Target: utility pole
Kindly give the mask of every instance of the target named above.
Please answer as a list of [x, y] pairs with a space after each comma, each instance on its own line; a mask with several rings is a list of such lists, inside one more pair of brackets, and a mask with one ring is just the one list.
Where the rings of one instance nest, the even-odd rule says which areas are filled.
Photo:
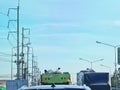
[[[28, 35], [30, 35], [30, 30], [31, 29], [27, 28], [22, 27], [22, 46], [21, 59], [22, 65], [21, 63], [22, 71], [22, 79], [27, 79], [28, 81], [29, 69], [29, 52], [30, 38], [29, 37], [25, 37], [25, 30], [28, 30]], [[27, 60], [27, 61], [24, 60], [25, 58], [24, 46], [25, 47], [27, 48], [26, 54], [27, 52], [27, 58], [26, 56]], [[25, 39], [27, 39], [28, 40], [26, 44]], [[26, 63], [26, 65], [24, 68], [24, 63]], [[26, 70], [23, 69], [25, 68]], [[24, 76], [25, 76], [25, 77], [24, 78]]]
[[22, 28], [22, 53], [21, 57], [22, 65], [22, 79], [24, 79], [23, 70], [24, 58], [24, 50], [23, 52], [24, 48], [24, 28]]
[[34, 76], [33, 71], [34, 67], [33, 69], [34, 63], [34, 58], [33, 49], [32, 52], [32, 86], [34, 81], [33, 78], [33, 74]]
[[20, 79], [20, 63], [21, 63], [19, 59], [19, 2], [17, 8], [9, 8], [8, 11], [8, 15], [7, 13], [8, 17], [11, 9], [13, 10], [17, 10], [17, 20], [9, 20], [8, 25], [9, 28], [9, 22], [12, 21], [17, 21], [17, 62], [16, 60], [17, 68], [17, 79]]
[[29, 46], [27, 46], [27, 79], [28, 81], [29, 73]]
[[20, 66], [19, 53], [19, 5], [18, 3], [17, 10], [17, 79], [20, 79]]

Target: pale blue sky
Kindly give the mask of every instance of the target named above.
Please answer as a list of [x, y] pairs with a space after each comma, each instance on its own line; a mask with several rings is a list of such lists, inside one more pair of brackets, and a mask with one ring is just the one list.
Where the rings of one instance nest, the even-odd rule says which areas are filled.
[[[31, 45], [34, 49], [35, 54], [37, 57], [40, 69], [43, 72], [44, 69], [51, 69], [55, 70], [57, 67], [61, 67], [62, 71], [68, 71], [72, 73], [76, 73], [85, 68], [90, 67], [89, 63], [84, 61], [80, 61], [79, 58], [83, 58], [92, 61], [97, 60], [102, 58], [105, 60], [104, 61], [93, 64], [93, 68], [97, 71], [109, 71], [109, 69], [100, 66], [100, 64], [104, 64], [105, 65], [110, 66], [112, 71], [114, 70], [114, 49], [111, 47], [103, 45], [96, 44], [96, 40], [114, 45], [116, 45], [120, 44], [120, 39], [119, 41], [120, 35], [120, 9], [119, 11], [120, 5], [120, 1], [118, 0], [63, 0], [20, 0], [20, 31], [22, 27], [27, 27], [31, 28], [31, 39], [32, 45]], [[0, 34], [0, 38], [7, 37], [8, 28], [4, 27], [8, 25], [7, 24], [8, 17], [4, 15], [0, 14]], [[8, 8], [15, 7], [17, 6], [17, 0], [7, 1], [9, 0], [1, 0], [0, 3], [0, 12], [7, 13]], [[12, 47], [8, 41], [6, 40], [0, 39], [2, 43], [0, 46], [0, 52], [11, 53], [11, 49]], [[11, 37], [10, 40], [12, 42], [13, 46], [15, 45], [15, 41], [13, 37]], [[3, 66], [5, 70], [0, 70], [0, 71], [4, 73], [8, 72], [6, 67]], [[13, 17], [14, 19], [15, 14], [14, 10], [10, 15], [12, 19]], [[4, 62], [0, 62], [3, 65], [7, 65], [10, 67], [9, 63]], [[11, 27], [11, 30], [15, 30], [15, 28]], [[0, 58], [6, 58], [1, 56], [0, 56]], [[13, 24], [10, 26], [14, 26], [14, 22]]]

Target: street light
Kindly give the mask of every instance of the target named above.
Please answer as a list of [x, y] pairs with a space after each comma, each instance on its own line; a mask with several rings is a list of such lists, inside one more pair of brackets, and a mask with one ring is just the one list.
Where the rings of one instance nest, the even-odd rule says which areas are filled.
[[101, 64], [99, 65], [109, 69], [109, 72], [111, 76], [111, 67], [110, 67], [106, 65]]
[[[113, 45], [110, 44], [97, 41], [96, 42], [96, 43], [106, 45], [114, 48], [115, 56], [114, 54], [115, 62], [115, 79], [117, 80], [117, 66], [116, 54], [116, 50], [118, 47], [119, 46], [120, 46], [120, 45]], [[115, 89], [117, 86], [117, 81], [116, 82]]]
[[109, 83], [111, 86], [111, 67], [101, 64], [99, 65], [109, 69]]
[[78, 59], [84, 61], [85, 61], [89, 63], [90, 63], [91, 67], [92, 70], [92, 64], [99, 61], [102, 61], [104, 59], [101, 59], [93, 61], [88, 60], [81, 58]]
[[117, 70], [117, 66], [116, 53], [116, 48], [119, 46], [120, 46], [120, 45], [117, 45], [116, 46], [109, 44], [97, 41], [96, 42], [96, 43], [106, 45], [114, 48], [115, 56], [115, 71]]

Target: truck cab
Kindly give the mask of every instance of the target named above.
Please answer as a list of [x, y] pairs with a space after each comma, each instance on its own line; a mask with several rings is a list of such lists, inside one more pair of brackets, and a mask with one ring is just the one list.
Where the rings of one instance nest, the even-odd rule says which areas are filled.
[[78, 73], [77, 74], [77, 84], [83, 86], [84, 84], [89, 87], [93, 90], [110, 90], [109, 79], [109, 73], [105, 72], [96, 72], [93, 70], [83, 70]]

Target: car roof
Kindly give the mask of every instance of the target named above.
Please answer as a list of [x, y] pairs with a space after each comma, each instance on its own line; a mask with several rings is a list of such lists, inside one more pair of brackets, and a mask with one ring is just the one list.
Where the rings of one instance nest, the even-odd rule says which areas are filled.
[[69, 89], [73, 89], [72, 88], [76, 89], [80, 89], [85, 90], [83, 89], [88, 90], [84, 88], [86, 87], [82, 86], [74, 85], [54, 85], [56, 86], [48, 85], [41, 85], [39, 86], [35, 86], [27, 87], [23, 87], [20, 89], [18, 90], [26, 90], [39, 89], [54, 89], [52, 88], [57, 89], [67, 89], [65, 88]]

